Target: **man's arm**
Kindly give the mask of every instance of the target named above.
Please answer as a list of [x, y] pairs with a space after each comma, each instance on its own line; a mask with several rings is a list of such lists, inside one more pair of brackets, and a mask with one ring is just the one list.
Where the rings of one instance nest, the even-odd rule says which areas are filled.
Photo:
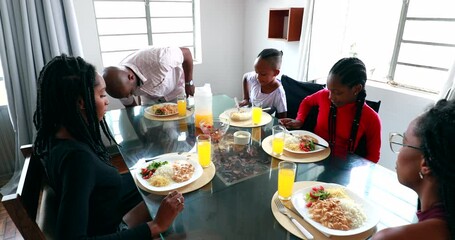
[[192, 82], [193, 78], [193, 58], [191, 52], [188, 48], [180, 48], [182, 52], [183, 56], [183, 61], [182, 66], [184, 71], [185, 83], [185, 92], [187, 96], [193, 96], [195, 87], [194, 88], [194, 83]]

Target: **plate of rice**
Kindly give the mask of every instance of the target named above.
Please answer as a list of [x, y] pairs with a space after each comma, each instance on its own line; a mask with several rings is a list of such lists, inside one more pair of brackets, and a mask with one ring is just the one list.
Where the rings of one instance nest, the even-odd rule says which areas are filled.
[[155, 117], [163, 117], [172, 116], [178, 114], [178, 110], [177, 105], [176, 103], [163, 103], [159, 104], [156, 104], [146, 108], [145, 111], [148, 114]]
[[136, 178], [140, 183], [143, 186], [152, 191], [158, 192], [163, 191], [169, 191], [180, 188], [193, 182], [199, 178], [203, 174], [203, 169], [197, 161], [178, 155], [180, 156], [164, 156], [149, 162], [144, 163], [141, 167], [136, 170]]
[[378, 224], [380, 217], [374, 205], [347, 188], [341, 185], [328, 183], [323, 183], [296, 191], [292, 196], [291, 200], [294, 207], [306, 221], [320, 231], [328, 235], [341, 236], [348, 236], [358, 234], [368, 230], [372, 228]]
[[284, 146], [284, 150], [290, 152], [299, 154], [312, 153], [318, 152], [324, 150], [325, 148], [311, 143], [314, 142], [325, 146], [329, 146], [328, 142], [319, 136], [311, 132], [302, 130], [295, 130], [293, 131], [288, 131], [293, 135], [287, 134], [286, 136]]

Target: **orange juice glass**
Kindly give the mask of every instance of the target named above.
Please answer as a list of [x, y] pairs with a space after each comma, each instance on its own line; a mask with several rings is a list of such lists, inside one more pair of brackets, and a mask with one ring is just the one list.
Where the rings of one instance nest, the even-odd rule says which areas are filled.
[[281, 156], [283, 154], [285, 138], [285, 128], [279, 125], [277, 125], [272, 128], [272, 154], [277, 156]]
[[261, 122], [262, 112], [262, 104], [261, 102], [257, 100], [253, 100], [252, 115], [252, 123], [255, 125], [259, 124]]
[[295, 178], [296, 167], [296, 163], [283, 161], [278, 164], [278, 197], [282, 200], [289, 200], [291, 199], [294, 182]]
[[186, 105], [187, 107], [186, 96], [184, 95], [180, 95], [177, 97], [177, 101], [178, 115], [181, 116], [186, 116]]
[[199, 164], [204, 168], [209, 166], [211, 162], [211, 139], [210, 135], [206, 134], [200, 134], [197, 138], [197, 148]]

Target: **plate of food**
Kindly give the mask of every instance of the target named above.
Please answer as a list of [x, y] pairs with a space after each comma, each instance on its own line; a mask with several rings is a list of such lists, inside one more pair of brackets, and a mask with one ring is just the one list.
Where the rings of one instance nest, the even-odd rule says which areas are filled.
[[376, 210], [375, 206], [352, 191], [345, 187], [337, 184], [323, 183], [299, 190], [292, 195], [291, 200], [294, 207], [306, 221], [320, 231], [328, 235], [341, 236], [348, 236], [358, 234], [368, 230], [372, 228], [378, 224], [380, 217]]
[[244, 121], [251, 120], [252, 115], [251, 108], [242, 108], [236, 109], [238, 108], [233, 108], [225, 111], [224, 114], [232, 121]]
[[170, 116], [178, 114], [178, 110], [177, 105], [176, 103], [159, 103], [161, 104], [156, 104], [146, 108], [145, 111], [148, 114], [152, 116], [159, 117], [163, 117]]
[[328, 142], [322, 138], [315, 134], [311, 132], [302, 130], [296, 130], [288, 132], [292, 134], [287, 134], [285, 139], [284, 150], [294, 153], [301, 154], [318, 152], [323, 150], [328, 146]]
[[170, 191], [182, 187], [191, 183], [198, 179], [203, 174], [203, 170], [199, 163], [184, 156], [163, 156], [152, 161], [144, 163], [136, 172], [136, 178], [143, 186], [152, 191], [158, 192], [163, 191]]

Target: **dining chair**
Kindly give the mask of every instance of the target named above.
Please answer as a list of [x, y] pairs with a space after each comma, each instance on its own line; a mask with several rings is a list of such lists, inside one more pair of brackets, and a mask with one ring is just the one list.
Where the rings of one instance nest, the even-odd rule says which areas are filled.
[[2, 203], [14, 223], [24, 239], [54, 239], [54, 235], [56, 222], [57, 213], [55, 195], [52, 189], [46, 184], [47, 178], [43, 166], [39, 158], [32, 154], [32, 145], [25, 145], [20, 147], [25, 159], [19, 182], [15, 193], [9, 195], [3, 196]]
[[[282, 75], [281, 79], [281, 83], [285, 91], [286, 96], [287, 110], [287, 117], [295, 119], [301, 102], [305, 97], [314, 93], [324, 88], [326, 84], [320, 84], [309, 82], [301, 82], [294, 79], [286, 75]], [[303, 130], [313, 131], [316, 124], [318, 112], [318, 107], [313, 107], [308, 114], [302, 127]]]

